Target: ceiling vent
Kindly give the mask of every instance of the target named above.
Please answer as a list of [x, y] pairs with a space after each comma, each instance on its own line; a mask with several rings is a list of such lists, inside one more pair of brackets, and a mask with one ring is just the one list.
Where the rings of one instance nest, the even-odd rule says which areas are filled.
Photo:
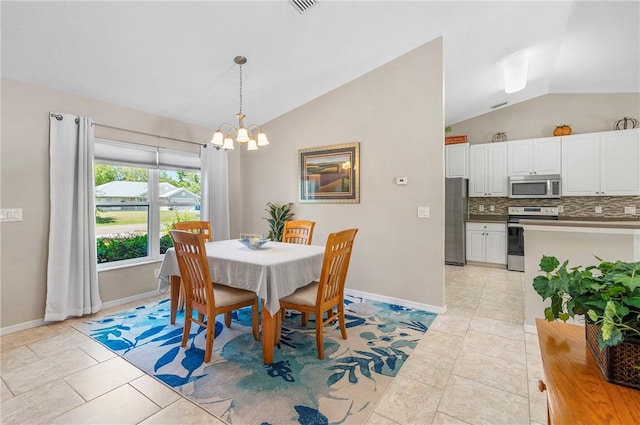
[[301, 14], [302, 14], [307, 11], [318, 3], [318, 0], [289, 0], [289, 2], [295, 9], [297, 11]]
[[506, 101], [496, 104], [490, 106], [490, 109], [496, 109], [500, 107], [504, 106], [508, 104], [508, 101]]

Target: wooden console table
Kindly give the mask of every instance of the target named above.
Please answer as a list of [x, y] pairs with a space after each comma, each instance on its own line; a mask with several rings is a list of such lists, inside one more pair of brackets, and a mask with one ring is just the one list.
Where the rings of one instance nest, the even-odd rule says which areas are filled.
[[640, 423], [640, 391], [607, 382], [600, 371], [586, 344], [584, 326], [559, 322], [548, 322], [543, 319], [536, 319], [536, 324], [546, 382], [539, 381], [539, 391], [547, 390], [548, 414], [548, 423], [553, 425], [570, 424], [598, 425], [597, 424], [623, 425]]

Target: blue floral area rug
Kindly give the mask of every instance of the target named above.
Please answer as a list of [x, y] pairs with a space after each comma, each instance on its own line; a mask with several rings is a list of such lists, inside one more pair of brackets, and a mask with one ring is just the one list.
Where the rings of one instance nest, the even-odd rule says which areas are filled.
[[274, 364], [263, 365], [261, 343], [252, 338], [250, 308], [235, 311], [231, 328], [223, 327], [223, 315], [217, 317], [212, 362], [204, 364], [204, 329], [195, 324], [191, 328], [192, 334], [186, 348], [181, 348], [184, 313], [179, 313], [175, 325], [169, 325], [170, 308], [168, 299], [80, 324], [76, 328], [103, 344], [119, 355], [232, 425], [335, 424], [363, 424], [436, 316], [434, 313], [352, 297], [345, 297], [345, 310], [348, 339], [342, 340], [337, 322], [324, 328], [325, 360], [317, 359], [314, 322], [310, 320], [306, 328], [300, 325], [300, 314], [287, 312], [282, 328], [282, 337], [274, 353]]

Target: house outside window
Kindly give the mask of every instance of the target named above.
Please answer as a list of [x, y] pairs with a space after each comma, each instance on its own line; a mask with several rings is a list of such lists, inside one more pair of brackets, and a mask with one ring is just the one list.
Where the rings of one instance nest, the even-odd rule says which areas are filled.
[[96, 238], [99, 269], [130, 265], [158, 260], [172, 244], [169, 232], [175, 222], [200, 219], [200, 207], [201, 195], [199, 154], [98, 139], [95, 146], [95, 168]]

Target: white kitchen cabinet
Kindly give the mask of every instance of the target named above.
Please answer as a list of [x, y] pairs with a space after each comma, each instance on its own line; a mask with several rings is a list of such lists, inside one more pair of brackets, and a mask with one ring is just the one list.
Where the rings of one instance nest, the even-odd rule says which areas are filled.
[[614, 131], [567, 136], [562, 136], [562, 196], [640, 196], [640, 129]]
[[504, 197], [508, 196], [507, 171], [507, 142], [501, 142], [497, 143], [471, 145], [469, 148], [469, 197]]
[[445, 176], [448, 178], [454, 178], [459, 177], [464, 178], [468, 178], [468, 155], [469, 143], [460, 143], [462, 144], [445, 145]]
[[561, 174], [561, 141], [560, 137], [542, 138], [508, 142], [508, 176], [525, 175], [538, 175]]
[[502, 223], [490, 223], [468, 222], [466, 228], [466, 260], [470, 261], [485, 262], [489, 263], [506, 264], [507, 251], [506, 248], [506, 224]]

